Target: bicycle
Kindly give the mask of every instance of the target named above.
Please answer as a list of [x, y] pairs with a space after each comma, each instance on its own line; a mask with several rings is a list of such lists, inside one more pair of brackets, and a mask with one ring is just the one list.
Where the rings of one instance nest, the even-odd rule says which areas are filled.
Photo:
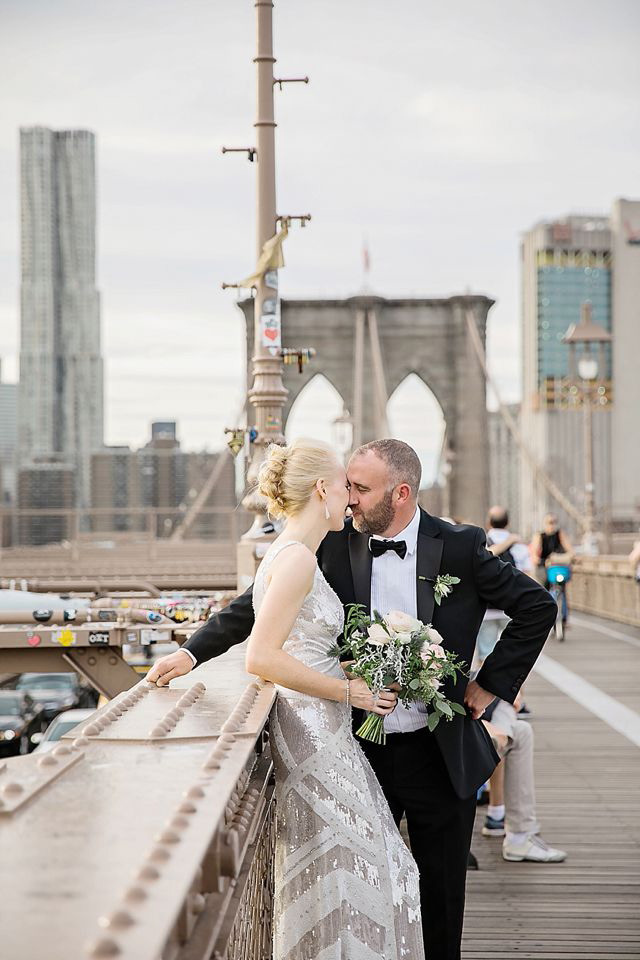
[[561, 642], [565, 640], [566, 595], [566, 584], [571, 578], [571, 569], [569, 565], [555, 563], [547, 567], [546, 572], [549, 592], [554, 599], [557, 605], [557, 613], [554, 628], [554, 635], [556, 639]]

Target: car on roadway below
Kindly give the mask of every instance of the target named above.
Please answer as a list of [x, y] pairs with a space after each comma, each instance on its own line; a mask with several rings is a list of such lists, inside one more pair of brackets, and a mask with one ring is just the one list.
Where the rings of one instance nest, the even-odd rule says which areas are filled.
[[43, 710], [43, 721], [49, 721], [63, 711], [74, 708], [95, 706], [97, 695], [93, 689], [82, 683], [76, 673], [23, 673], [16, 682], [16, 690], [27, 692], [36, 703], [40, 704]]
[[25, 754], [29, 752], [43, 728], [43, 708], [33, 700], [29, 694], [23, 691], [7, 689], [0, 689], [0, 751], [4, 754]]
[[36, 748], [37, 752], [45, 752], [54, 748], [63, 736], [71, 731], [75, 727], [83, 723], [96, 712], [92, 709], [71, 709], [65, 711], [54, 718], [42, 735], [35, 738], [38, 745]]

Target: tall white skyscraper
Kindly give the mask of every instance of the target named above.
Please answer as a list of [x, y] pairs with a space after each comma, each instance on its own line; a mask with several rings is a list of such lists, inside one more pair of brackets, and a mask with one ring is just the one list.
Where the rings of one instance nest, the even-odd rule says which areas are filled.
[[21, 267], [22, 271], [19, 415], [19, 464], [26, 466], [43, 457], [58, 456], [74, 467], [77, 506], [90, 505], [90, 454], [103, 446], [103, 367], [100, 342], [100, 307], [96, 281], [96, 221], [95, 136], [86, 130], [54, 131], [40, 126], [20, 130], [21, 190]]

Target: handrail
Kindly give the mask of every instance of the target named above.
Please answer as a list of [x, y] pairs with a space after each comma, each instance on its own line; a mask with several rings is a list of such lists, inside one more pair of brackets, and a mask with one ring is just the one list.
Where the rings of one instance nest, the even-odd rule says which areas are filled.
[[[215, 661], [215, 681], [197, 682], [196, 675], [181, 679], [181, 686], [161, 689], [142, 681], [95, 713], [80, 731], [67, 735], [55, 750], [6, 760], [0, 791], [0, 819], [4, 827], [3, 868], [12, 876], [3, 886], [6, 922], [3, 931], [3, 949], [9, 957], [46, 955], [51, 960], [116, 956], [122, 960], [157, 960], [158, 956], [195, 960], [217, 955], [237, 959], [267, 955], [253, 949], [240, 953], [228, 945], [244, 941], [244, 917], [263, 917], [250, 934], [266, 948], [270, 939], [270, 897], [273, 857], [273, 788], [266, 728], [275, 693], [272, 685], [245, 676], [241, 651], [235, 650]], [[47, 890], [43, 897], [40, 864], [49, 864]], [[27, 902], [35, 905], [26, 926], [19, 905]]]

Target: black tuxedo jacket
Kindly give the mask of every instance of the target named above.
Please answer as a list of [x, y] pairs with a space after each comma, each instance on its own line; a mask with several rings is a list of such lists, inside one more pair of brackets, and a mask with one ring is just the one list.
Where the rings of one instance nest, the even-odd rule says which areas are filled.
[[[417, 618], [432, 624], [444, 638], [446, 648], [471, 665], [477, 633], [487, 607], [501, 609], [511, 618], [492, 654], [485, 661], [476, 682], [495, 696], [512, 703], [543, 647], [556, 616], [556, 604], [545, 589], [509, 563], [505, 563], [486, 549], [484, 531], [471, 525], [453, 525], [421, 511], [417, 548], [416, 577]], [[451, 721], [440, 721], [434, 733], [456, 794], [467, 798], [489, 777], [498, 759], [482, 722], [458, 715]], [[345, 606], [361, 602], [369, 611], [372, 557], [368, 549], [368, 536], [354, 530], [349, 520], [342, 531], [327, 534], [318, 552], [318, 561], [324, 575]], [[224, 609], [210, 618], [185, 644], [200, 663], [219, 655], [248, 637], [254, 622], [251, 587]], [[438, 607], [434, 602], [434, 580], [439, 573], [460, 577], [460, 581]], [[449, 682], [443, 693], [462, 704], [468, 679], [460, 675], [455, 685]]]

